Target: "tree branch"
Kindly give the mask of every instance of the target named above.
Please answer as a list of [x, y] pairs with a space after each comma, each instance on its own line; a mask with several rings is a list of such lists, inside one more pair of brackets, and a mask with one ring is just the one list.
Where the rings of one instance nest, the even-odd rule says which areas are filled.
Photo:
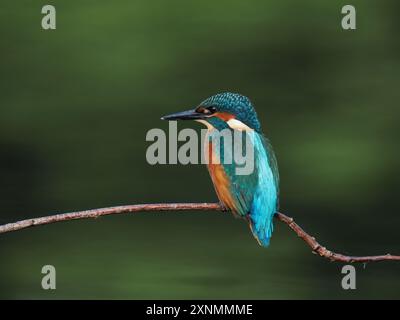
[[[5, 224], [0, 226], [0, 234], [19, 230], [35, 226], [49, 224], [57, 222], [81, 219], [96, 218], [108, 215], [139, 212], [152, 211], [184, 211], [188, 210], [205, 211], [226, 211], [219, 203], [176, 203], [174, 204], [144, 204], [121, 206], [97, 209], [67, 213], [23, 220], [12, 223]], [[400, 256], [395, 256], [390, 254], [374, 256], [348, 256], [333, 252], [327, 249], [317, 242], [316, 239], [304, 231], [299, 225], [294, 222], [293, 218], [287, 216], [282, 213], [278, 213], [274, 216], [282, 222], [288, 225], [306, 244], [312, 248], [313, 252], [332, 261], [349, 263], [358, 262], [362, 263], [389, 260], [396, 261], [400, 261]]]

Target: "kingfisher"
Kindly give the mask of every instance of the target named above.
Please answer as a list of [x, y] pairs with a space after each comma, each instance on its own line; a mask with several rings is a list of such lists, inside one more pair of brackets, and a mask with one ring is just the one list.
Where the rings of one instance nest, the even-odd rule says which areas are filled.
[[[255, 109], [249, 98], [237, 93], [226, 92], [214, 95], [208, 98], [195, 107], [187, 111], [179, 112], [162, 117], [161, 119], [170, 121], [181, 120], [193, 120], [203, 123], [207, 128], [204, 149], [207, 157], [213, 158], [219, 157], [220, 161], [209, 161], [207, 165], [215, 190], [221, 204], [235, 215], [247, 221], [254, 236], [260, 245], [265, 247], [269, 245], [273, 230], [273, 218], [278, 209], [279, 201], [279, 176], [277, 162], [271, 143], [264, 135]], [[238, 174], [236, 169], [241, 165], [234, 161], [223, 161], [227, 151], [233, 153], [232, 149], [237, 141], [230, 144], [216, 144], [211, 137], [214, 130], [230, 130], [233, 134], [237, 133], [249, 140], [253, 152], [254, 168], [249, 174]]]

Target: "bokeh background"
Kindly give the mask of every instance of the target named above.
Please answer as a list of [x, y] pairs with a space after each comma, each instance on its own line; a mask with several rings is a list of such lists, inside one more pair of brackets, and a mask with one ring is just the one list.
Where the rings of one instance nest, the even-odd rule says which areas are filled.
[[[41, 29], [41, 1], [2, 1], [0, 11], [0, 223], [6, 223], [20, 219], [68, 211], [135, 203], [216, 201], [215, 195], [206, 168], [200, 165], [176, 165], [150, 166], [146, 161], [146, 131], [156, 127], [167, 129], [168, 125], [160, 120], [161, 115], [193, 106], [212, 94], [225, 91], [241, 92], [253, 100], [266, 133], [272, 141], [279, 161], [281, 180], [281, 211], [289, 215], [330, 249], [348, 254], [400, 253], [399, 152], [400, 3], [396, 1], [351, 1], [357, 11], [357, 31], [344, 31], [341, 27], [341, 9], [348, 1], [231, 1], [51, 1], [57, 11], [57, 30], [48, 32]], [[110, 298], [115, 299], [217, 299], [309, 299], [400, 298], [400, 264], [392, 262], [357, 265], [357, 290], [344, 291], [341, 287], [341, 265], [318, 257], [284, 225], [277, 222], [270, 249], [259, 247], [244, 222], [216, 212], [168, 212], [104, 217], [99, 219], [61, 223], [0, 235], [0, 297], [8, 299]], [[46, 264], [55, 265], [57, 272], [57, 290], [41, 290], [41, 267]], [[201, 128], [196, 124], [183, 123], [179, 127]]]

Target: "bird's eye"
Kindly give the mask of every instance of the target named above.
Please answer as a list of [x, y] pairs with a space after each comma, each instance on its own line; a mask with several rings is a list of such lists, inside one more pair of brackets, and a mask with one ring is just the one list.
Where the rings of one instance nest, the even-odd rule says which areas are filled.
[[216, 107], [212, 106], [208, 107], [207, 109], [211, 114], [216, 112], [217, 111]]

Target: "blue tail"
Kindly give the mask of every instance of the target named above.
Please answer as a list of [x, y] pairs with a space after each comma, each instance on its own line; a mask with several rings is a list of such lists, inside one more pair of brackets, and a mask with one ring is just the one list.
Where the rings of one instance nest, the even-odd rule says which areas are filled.
[[[256, 218], [255, 220], [251, 214], [250, 217], [250, 222], [249, 220], [251, 230], [254, 236], [262, 247], [268, 247], [270, 243], [270, 240], [272, 236], [273, 228], [273, 224], [272, 219], [267, 219], [267, 221], [261, 221]], [[264, 218], [265, 220], [265, 215]]]

